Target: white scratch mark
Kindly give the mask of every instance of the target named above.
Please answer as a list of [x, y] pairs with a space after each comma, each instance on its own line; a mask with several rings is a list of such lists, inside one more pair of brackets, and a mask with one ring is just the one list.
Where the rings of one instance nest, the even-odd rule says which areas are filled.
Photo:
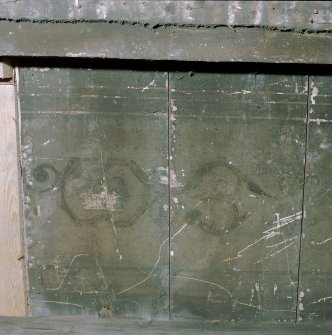
[[[269, 233], [276, 230], [280, 229], [280, 228], [296, 221], [302, 219], [302, 211], [296, 213], [286, 217], [280, 218], [280, 214], [278, 213], [275, 214], [277, 220], [272, 223], [277, 225], [263, 232], [264, 234]], [[303, 218], [307, 217], [306, 216], [305, 211], [303, 214]]]
[[[291, 215], [281, 218], [279, 213], [274, 214], [276, 218], [273, 223], [275, 226], [263, 232], [263, 236], [259, 238], [241, 250], [237, 252], [237, 256], [224, 259], [220, 263], [232, 261], [242, 257], [244, 252], [253, 247], [262, 241], [266, 241], [276, 236], [283, 236], [283, 241], [274, 245], [268, 246], [267, 247], [273, 248], [279, 245], [283, 245], [285, 247], [267, 256], [262, 259], [257, 261], [255, 264], [262, 262], [266, 259], [274, 256], [285, 250], [286, 252], [286, 256], [288, 271], [289, 280], [291, 285], [294, 286], [297, 282], [293, 281], [290, 274], [290, 268], [289, 261], [288, 248], [296, 242], [293, 242], [287, 245], [287, 242], [291, 241], [296, 239], [298, 237], [293, 237], [288, 240], [287, 241], [283, 232], [281, 232], [281, 228], [289, 224], [298, 220], [302, 219], [302, 215], [302, 211]], [[303, 217], [305, 217], [305, 211]]]
[[310, 124], [312, 122], [317, 123], [317, 125], [320, 125], [322, 123], [332, 123], [332, 120], [326, 119], [317, 118], [315, 119], [309, 119]]
[[216, 283], [196, 278], [183, 276], [175, 275], [174, 275], [170, 277], [177, 278], [187, 280], [194, 281], [210, 285], [218, 288], [226, 293], [234, 303], [245, 306], [253, 308], [264, 311], [279, 312], [283, 311], [295, 313], [295, 311], [289, 310], [267, 310], [262, 307], [259, 305], [254, 305], [250, 303], [245, 303], [240, 301], [233, 297], [232, 293], [229, 290], [222, 286]]
[[319, 242], [314, 243], [316, 242], [312, 243], [314, 244], [321, 245], [326, 243], [332, 240], [332, 237], [329, 238], [326, 239], [326, 240]]
[[[119, 295], [132, 289], [140, 285], [150, 279], [152, 275], [157, 267], [160, 261], [161, 257], [161, 252], [163, 247], [169, 240], [169, 238], [167, 238], [167, 239], [163, 241], [159, 248], [158, 256], [157, 260], [154, 265], [147, 277], [135, 284], [119, 292], [118, 295]], [[187, 224], [186, 222], [174, 235], [171, 236], [170, 241], [182, 231], [186, 228]]]
[[326, 302], [324, 301], [332, 299], [332, 296], [327, 296], [329, 297], [320, 298], [319, 300], [311, 302], [313, 303], [311, 304], [318, 304], [316, 303]]
[[295, 236], [285, 241], [280, 242], [273, 245], [269, 245], [265, 247], [268, 248], [276, 248], [274, 247], [278, 246], [282, 244], [285, 244], [286, 241], [286, 243], [294, 240], [298, 238], [298, 235]]
[[181, 233], [182, 230], [186, 228], [188, 224], [186, 222], [175, 234], [171, 236], [171, 240], [180, 233]]
[[252, 91], [244, 90], [240, 90], [242, 91], [237, 91], [229, 93], [227, 93], [224, 91], [221, 92], [225, 95], [241, 95], [239, 94], [246, 95], [252, 93]]
[[257, 264], [263, 262], [263, 261], [276, 255], [285, 250], [295, 243], [296, 242], [293, 242], [289, 244], [283, 248], [274, 253], [269, 255], [265, 257], [260, 260], [257, 261], [253, 264]]
[[74, 306], [82, 308], [86, 308], [85, 306], [78, 304], [66, 302], [56, 301], [51, 301], [45, 300], [40, 302], [45, 303], [51, 303], [55, 304], [68, 305]]
[[158, 257], [158, 258], [148, 276], [142, 280], [135, 284], [119, 292], [118, 295], [119, 295], [132, 289], [140, 285], [150, 279], [157, 266], [160, 261], [161, 257], [161, 252], [162, 248], [168, 241], [168, 239], [167, 239], [163, 241], [159, 248]]
[[108, 291], [100, 291], [96, 290], [88, 291], [74, 290], [71, 292], [75, 292], [81, 294], [79, 295], [88, 294], [107, 294], [110, 292]]
[[46, 290], [59, 290], [63, 284], [65, 279], [67, 276], [69, 272], [72, 265], [76, 259], [76, 258], [84, 256], [89, 256], [89, 254], [77, 254], [79, 255], [75, 255], [70, 263], [68, 268], [65, 274], [64, 275], [62, 280], [59, 286], [55, 288], [49, 288]]
[[285, 82], [288, 82], [288, 79], [284, 78], [286, 79], [283, 79], [277, 82], [275, 82], [268, 84], [269, 86], [278, 85]]
[[68, 57], [86, 57], [87, 54], [84, 52], [77, 53], [67, 52], [66, 55]]

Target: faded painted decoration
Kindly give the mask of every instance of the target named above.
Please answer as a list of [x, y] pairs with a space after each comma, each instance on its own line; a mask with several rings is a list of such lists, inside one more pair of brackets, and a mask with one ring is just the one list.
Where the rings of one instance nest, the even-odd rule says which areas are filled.
[[168, 201], [165, 186], [161, 181], [166, 172], [160, 168], [167, 168], [167, 73], [150, 73], [135, 71], [72, 70], [41, 68], [30, 68], [21, 70], [20, 101], [22, 116], [22, 163], [24, 178], [24, 195], [26, 242], [28, 249], [28, 259], [27, 264], [30, 287], [31, 311], [32, 315], [77, 314], [87, 314], [102, 317], [121, 316], [164, 319], [168, 313], [168, 244], [163, 242], [168, 238], [168, 214], [163, 207]]
[[[330, 312], [321, 312], [320, 306], [330, 306], [328, 258], [329, 253], [328, 206], [325, 202], [316, 203], [328, 190], [328, 177], [321, 179], [321, 169], [328, 164], [328, 130], [330, 124], [325, 102], [328, 97], [329, 81], [304, 75], [238, 74], [142, 71], [110, 69], [21, 68], [19, 75], [19, 98], [22, 122], [22, 160], [24, 196], [24, 218], [31, 315], [90, 315], [102, 317], [132, 317], [146, 319], [198, 319], [228, 321], [246, 320], [292, 322], [296, 320], [330, 319]], [[315, 283], [317, 274], [324, 286]], [[310, 176], [304, 181], [304, 168]]]
[[171, 164], [174, 170], [179, 172], [179, 181], [185, 185], [182, 189], [171, 189], [171, 232], [183, 227], [183, 233], [170, 244], [175, 256], [171, 258], [171, 304], [172, 316], [178, 318], [197, 315], [214, 320], [279, 320], [291, 322], [296, 319], [299, 249], [302, 213], [303, 163], [305, 152], [305, 125], [307, 93], [307, 79], [303, 76], [236, 74], [196, 74], [176, 73], [170, 76], [171, 98], [175, 107], [171, 133], [172, 159]]

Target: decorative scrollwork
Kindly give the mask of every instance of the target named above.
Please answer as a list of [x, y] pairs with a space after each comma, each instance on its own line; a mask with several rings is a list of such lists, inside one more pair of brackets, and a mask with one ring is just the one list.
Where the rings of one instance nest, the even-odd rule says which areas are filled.
[[59, 175], [57, 171], [54, 166], [44, 163], [46, 164], [41, 164], [36, 166], [32, 171], [33, 183], [33, 187], [40, 193], [49, 191], [55, 187], [57, 183], [59, 178], [58, 177]]

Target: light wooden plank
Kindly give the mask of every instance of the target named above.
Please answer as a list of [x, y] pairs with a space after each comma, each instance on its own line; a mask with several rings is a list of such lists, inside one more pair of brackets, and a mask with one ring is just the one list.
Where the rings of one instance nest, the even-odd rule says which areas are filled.
[[18, 170], [17, 155], [17, 146], [15, 98], [15, 89], [14, 85], [0, 85], [0, 123], [1, 127], [0, 134], [0, 249], [0, 315], [11, 316], [25, 316], [25, 299], [22, 258], [23, 250], [21, 243], [19, 200]]

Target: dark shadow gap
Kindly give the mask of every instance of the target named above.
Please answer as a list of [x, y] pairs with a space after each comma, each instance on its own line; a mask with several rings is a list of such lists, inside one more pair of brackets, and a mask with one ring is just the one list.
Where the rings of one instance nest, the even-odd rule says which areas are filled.
[[190, 72], [194, 75], [196, 73], [243, 73], [266, 74], [308, 75], [321, 75], [332, 76], [332, 69], [331, 65], [323, 64], [283, 64], [279, 63], [225, 62], [203, 62], [181, 61], [162, 61], [140, 60], [107, 59], [95, 58], [68, 58], [56, 57], [52, 58], [44, 57], [17, 57], [12, 59], [15, 66], [22, 67], [40, 67], [61, 68], [102, 69], [136, 70], [143, 71], [169, 71]]

